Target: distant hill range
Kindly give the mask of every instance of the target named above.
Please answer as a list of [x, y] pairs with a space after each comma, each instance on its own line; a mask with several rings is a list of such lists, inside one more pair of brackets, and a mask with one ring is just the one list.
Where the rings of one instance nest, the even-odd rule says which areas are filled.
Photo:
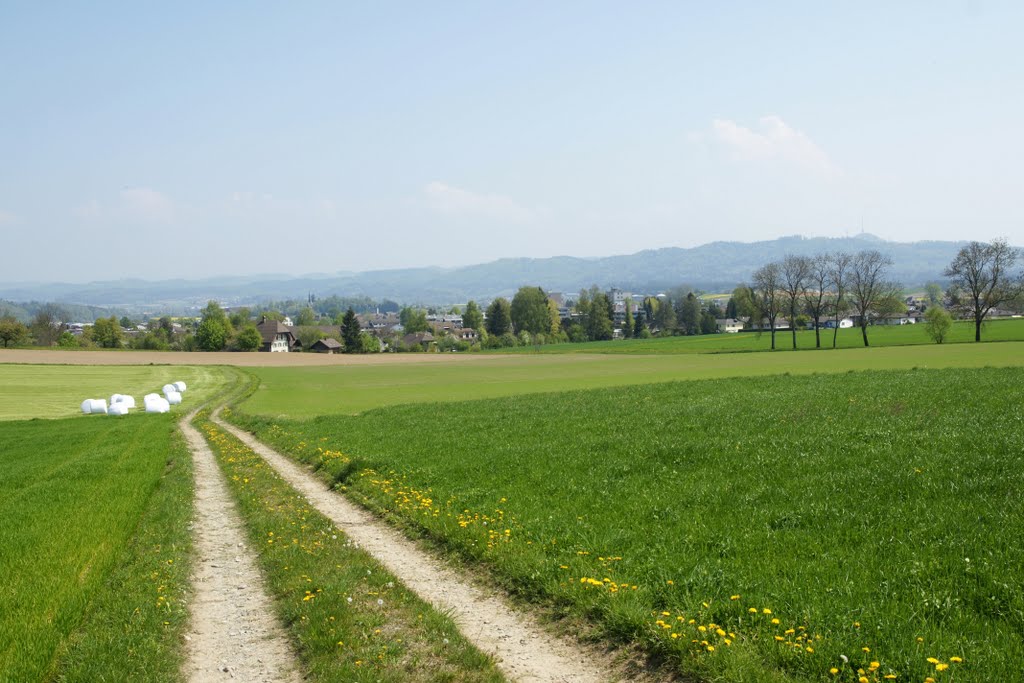
[[908, 287], [942, 279], [942, 272], [965, 242], [926, 241], [910, 243], [888, 242], [867, 233], [845, 238], [808, 238], [794, 236], [753, 243], [715, 242], [692, 248], [660, 248], [632, 254], [599, 258], [554, 257], [548, 258], [507, 258], [488, 263], [454, 268], [428, 267], [293, 277], [278, 275], [159, 281], [126, 280], [73, 284], [0, 284], [0, 299], [11, 301], [49, 301], [108, 307], [148, 308], [152, 307], [181, 308], [212, 299], [237, 305], [315, 296], [367, 296], [378, 300], [390, 299], [404, 303], [449, 304], [511, 295], [522, 285], [538, 285], [549, 291], [572, 293], [595, 284], [603, 288], [615, 286], [631, 292], [654, 292], [684, 284], [708, 291], [727, 291], [749, 278], [757, 267], [788, 254], [812, 255], [823, 252], [877, 249], [893, 258], [892, 276]]

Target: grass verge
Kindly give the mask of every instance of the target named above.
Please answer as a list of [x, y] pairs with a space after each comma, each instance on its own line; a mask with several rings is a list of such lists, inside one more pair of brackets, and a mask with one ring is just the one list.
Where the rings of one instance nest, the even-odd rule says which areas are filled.
[[491, 660], [464, 639], [450, 619], [421, 601], [314, 509], [253, 451], [203, 417], [197, 422], [214, 452], [239, 505], [251, 543], [257, 554], [277, 609], [313, 680], [325, 681], [504, 681]]
[[1024, 531], [1024, 469], [1019, 445], [1024, 437], [1024, 369], [920, 370], [736, 379], [638, 386], [437, 405], [410, 405], [295, 422], [234, 414], [233, 419], [276, 447], [325, 471], [367, 506], [398, 519], [491, 571], [509, 590], [585, 620], [609, 639], [638, 643], [673, 662], [681, 673], [722, 680], [850, 681], [1015, 680], [1024, 656], [1024, 549], [1017, 540]]

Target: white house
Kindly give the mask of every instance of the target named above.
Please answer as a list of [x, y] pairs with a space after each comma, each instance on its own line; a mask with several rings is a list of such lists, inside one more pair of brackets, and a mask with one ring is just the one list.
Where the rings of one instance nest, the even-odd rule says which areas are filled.
[[744, 324], [738, 320], [730, 318], [723, 319], [716, 319], [716, 325], [719, 331], [725, 333], [737, 333], [743, 330]]

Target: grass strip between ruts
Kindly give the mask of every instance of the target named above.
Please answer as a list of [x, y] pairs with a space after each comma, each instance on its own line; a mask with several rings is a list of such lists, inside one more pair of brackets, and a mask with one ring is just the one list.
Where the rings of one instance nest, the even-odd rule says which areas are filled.
[[271, 597], [312, 681], [504, 681], [492, 660], [463, 638], [451, 619], [425, 604], [318, 512], [256, 453], [201, 415], [196, 422], [211, 446], [240, 509], [251, 544], [257, 554]]

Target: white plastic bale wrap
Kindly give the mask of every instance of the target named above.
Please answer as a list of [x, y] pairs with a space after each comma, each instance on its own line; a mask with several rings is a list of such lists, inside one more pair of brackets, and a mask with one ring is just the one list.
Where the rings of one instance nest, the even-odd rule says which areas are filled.
[[116, 393], [110, 396], [109, 403], [111, 406], [118, 403], [122, 400], [123, 396]]
[[179, 405], [182, 401], [182, 395], [178, 392], [171, 392], [166, 395], [166, 400], [169, 404], [174, 405]]
[[136, 407], [136, 402], [133, 396], [126, 395], [122, 395], [119, 403], [124, 406], [128, 409], [132, 409]]
[[179, 393], [184, 393], [187, 387], [185, 382], [181, 381], [177, 381], [173, 383]]
[[169, 412], [170, 408], [168, 401], [165, 399], [157, 397], [157, 398], [152, 399], [145, 402], [145, 412], [150, 413], [164, 413]]
[[90, 402], [90, 412], [93, 414], [107, 414], [107, 405], [105, 399], [92, 399]]
[[167, 384], [163, 386], [162, 391], [165, 397], [170, 393], [177, 393], [177, 388], [172, 384]]
[[83, 413], [87, 415], [91, 413], [91, 407], [92, 399], [85, 399], [81, 404], [81, 409]]
[[128, 414], [128, 409], [123, 402], [118, 402], [111, 405], [108, 410], [108, 415], [123, 416]]
[[144, 397], [144, 402], [149, 402], [150, 400], [162, 398], [159, 394], [153, 393], [149, 393], [151, 394], [146, 394]]

